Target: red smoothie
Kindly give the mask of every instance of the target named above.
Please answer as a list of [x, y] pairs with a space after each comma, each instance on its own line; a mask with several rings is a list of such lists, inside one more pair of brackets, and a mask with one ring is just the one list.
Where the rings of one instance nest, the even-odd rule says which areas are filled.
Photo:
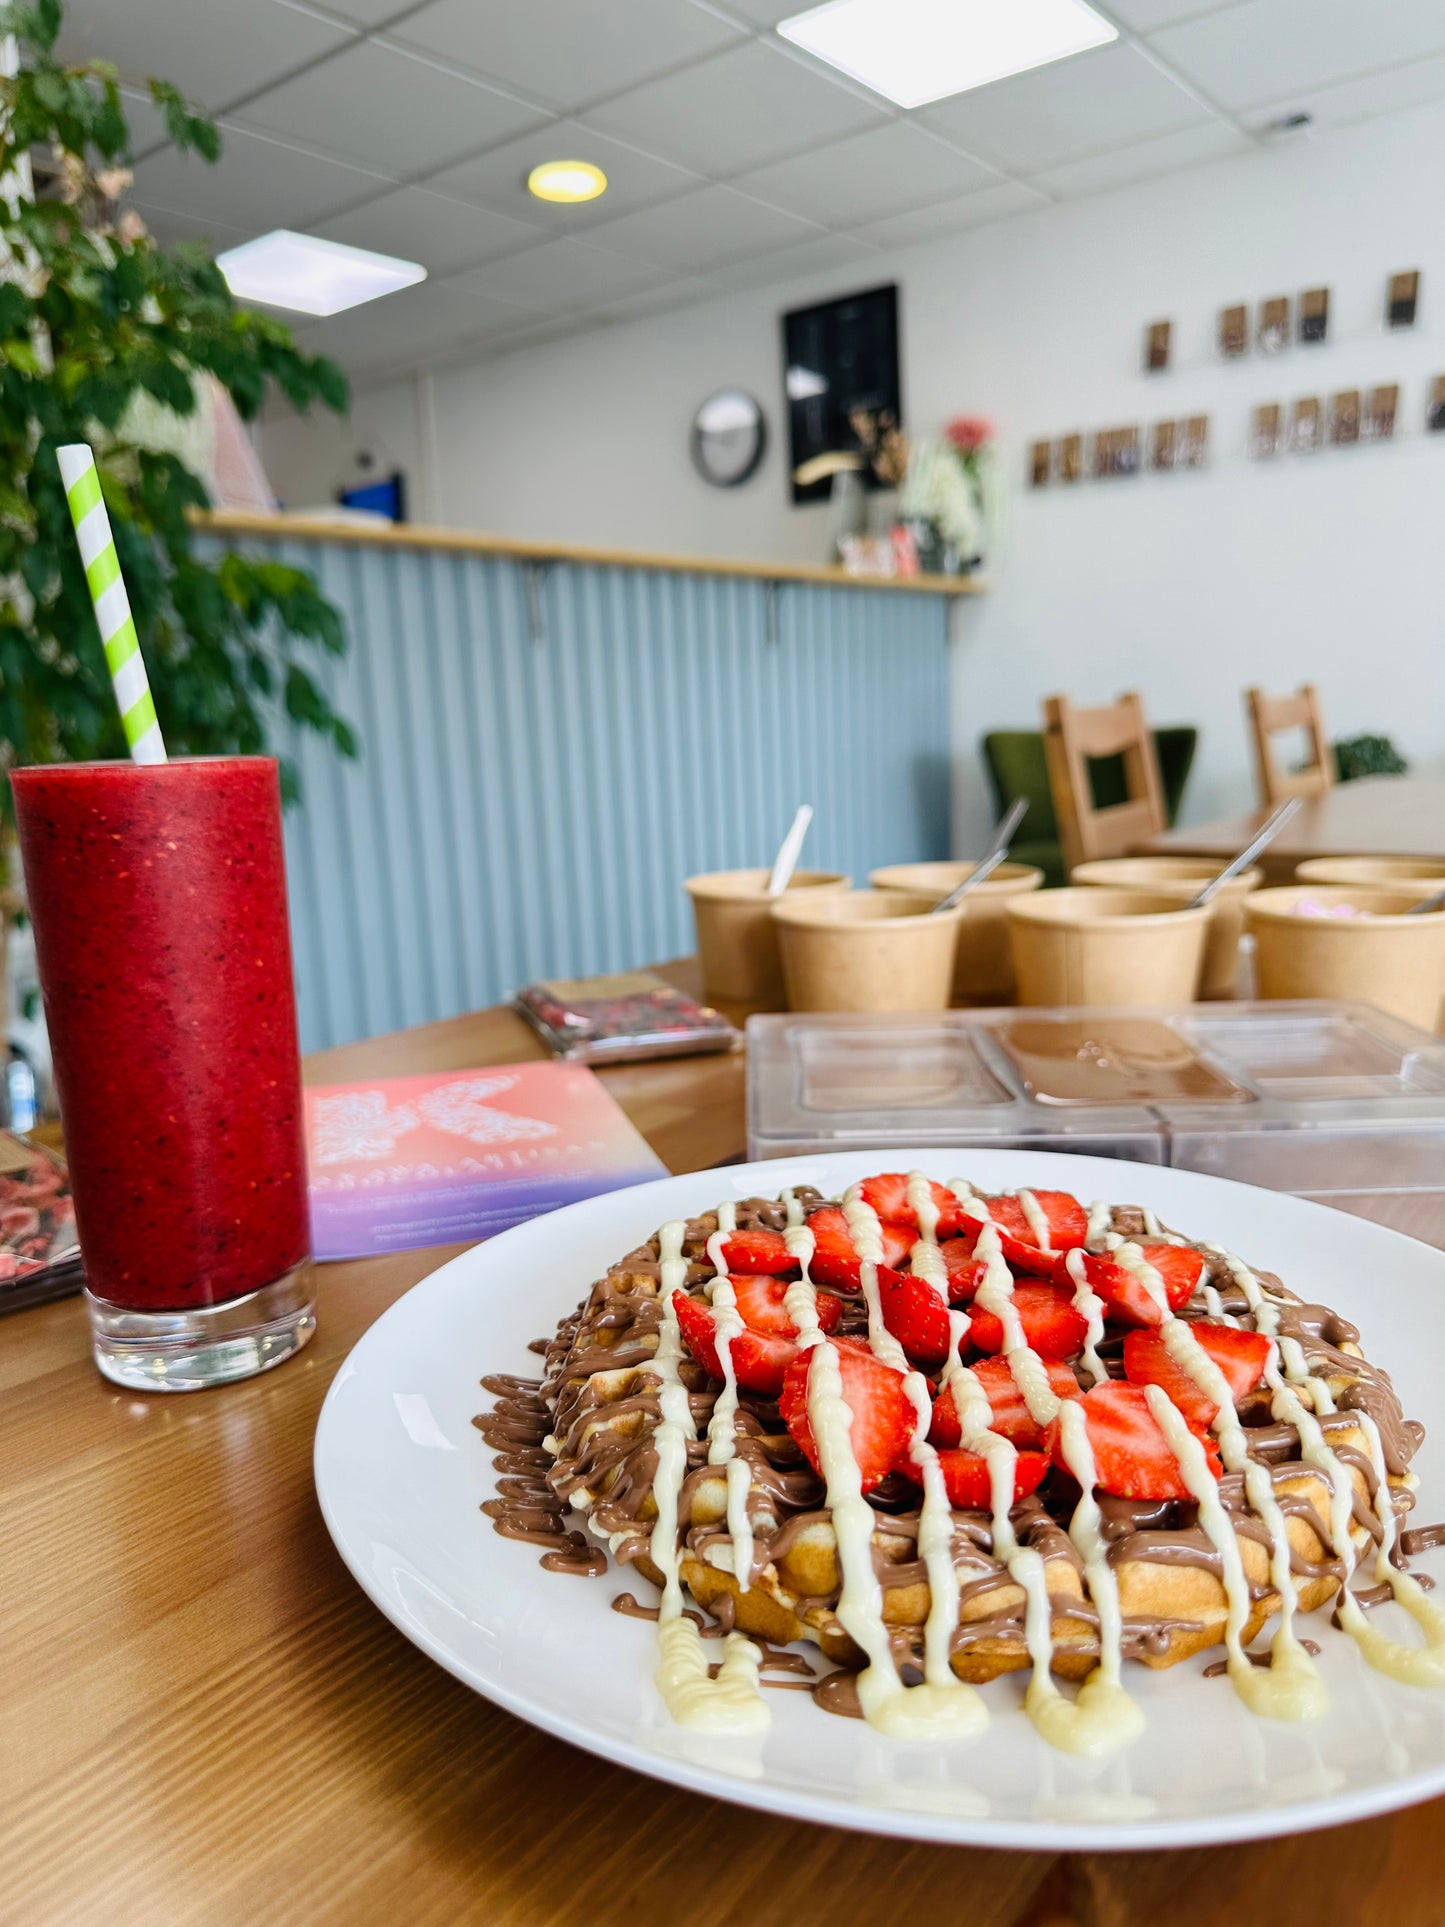
[[168, 1311], [217, 1305], [272, 1283], [304, 1259], [309, 1245], [298, 1053], [277, 764], [266, 757], [219, 757], [143, 766], [120, 762], [26, 768], [12, 772], [19, 836], [88, 1288], [96, 1297], [131, 1311]]

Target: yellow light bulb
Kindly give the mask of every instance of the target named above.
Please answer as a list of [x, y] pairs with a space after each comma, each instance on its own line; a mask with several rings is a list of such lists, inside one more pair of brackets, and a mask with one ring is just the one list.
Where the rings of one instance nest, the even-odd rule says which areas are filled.
[[607, 178], [600, 168], [588, 162], [573, 160], [543, 162], [532, 169], [527, 178], [527, 187], [535, 197], [555, 203], [580, 203], [595, 199], [605, 191], [608, 185]]

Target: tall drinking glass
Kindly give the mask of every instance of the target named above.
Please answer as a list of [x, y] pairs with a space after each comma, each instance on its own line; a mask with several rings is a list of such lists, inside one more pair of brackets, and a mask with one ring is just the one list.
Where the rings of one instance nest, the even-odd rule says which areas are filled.
[[297, 1351], [314, 1331], [299, 1066], [277, 766], [269, 757], [216, 757], [146, 765], [118, 762], [31, 767], [12, 772], [19, 838], [79, 1230], [96, 1363], [107, 1378], [146, 1390], [191, 1390], [264, 1371]]

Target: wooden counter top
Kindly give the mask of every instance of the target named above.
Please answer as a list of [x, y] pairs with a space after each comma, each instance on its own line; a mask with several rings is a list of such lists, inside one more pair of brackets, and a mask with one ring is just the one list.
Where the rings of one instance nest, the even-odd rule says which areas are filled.
[[840, 568], [781, 561], [748, 561], [616, 549], [497, 536], [475, 531], [425, 527], [408, 524], [359, 524], [298, 515], [265, 515], [230, 510], [197, 518], [198, 526], [221, 534], [425, 550], [503, 557], [536, 562], [557, 562], [696, 574], [955, 597], [985, 594], [985, 585], [978, 577], [929, 575], [889, 578], [854, 575]]
[[[454, 1254], [440, 1247], [320, 1268], [318, 1336], [298, 1358], [262, 1377], [197, 1396], [136, 1396], [98, 1378], [77, 1298], [14, 1314], [0, 1323], [0, 1541], [7, 1557], [0, 1597], [0, 1919], [17, 1927], [624, 1927], [936, 1927], [1222, 1927], [1439, 1926], [1445, 1877], [1445, 1800], [1332, 1831], [1201, 1851], [1057, 1857], [918, 1844], [802, 1824], [676, 1790], [574, 1749], [502, 1712], [426, 1659], [371, 1605], [332, 1549], [312, 1488], [311, 1445], [321, 1400], [356, 1338], [403, 1292]], [[700, 1168], [744, 1151], [743, 1058], [733, 1056], [660, 1061], [606, 1071], [608, 1086], [673, 1171]], [[541, 1046], [513, 1012], [498, 1008], [324, 1053], [306, 1064], [312, 1081], [431, 1071], [536, 1057]]]

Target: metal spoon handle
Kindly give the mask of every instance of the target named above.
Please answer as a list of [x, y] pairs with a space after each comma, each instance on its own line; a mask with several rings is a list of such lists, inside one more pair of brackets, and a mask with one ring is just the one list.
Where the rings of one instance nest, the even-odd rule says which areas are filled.
[[1012, 805], [1000, 824], [988, 849], [966, 877], [934, 907], [932, 915], [951, 909], [976, 885], [986, 879], [1006, 858], [1009, 846], [1028, 809], [1028, 799], [1019, 797]]
[[1246, 869], [1257, 855], [1272, 842], [1302, 806], [1300, 797], [1290, 797], [1280, 804], [1266, 821], [1254, 839], [1192, 899], [1189, 907], [1196, 908], [1206, 906], [1222, 886]]

